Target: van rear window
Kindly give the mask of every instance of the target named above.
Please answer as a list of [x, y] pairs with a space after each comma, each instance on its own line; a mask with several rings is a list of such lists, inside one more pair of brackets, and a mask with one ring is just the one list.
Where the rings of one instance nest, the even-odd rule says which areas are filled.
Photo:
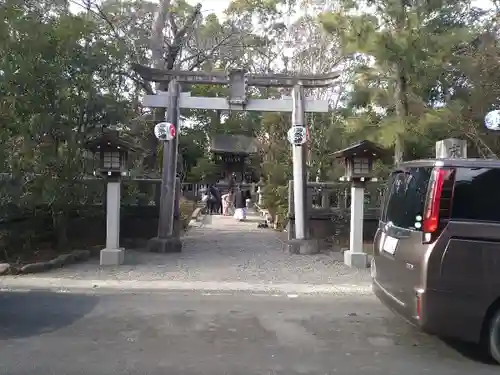
[[500, 185], [500, 169], [480, 168], [458, 168], [456, 173], [455, 184], [452, 207], [452, 219], [459, 220], [466, 220], [492, 222], [500, 222], [500, 195], [498, 192]]
[[[394, 225], [401, 228], [413, 230], [421, 230], [416, 223], [420, 221], [423, 216], [427, 190], [432, 170], [432, 167], [422, 167], [418, 168], [412, 168], [408, 169], [403, 172], [396, 172], [392, 174], [388, 184], [385, 199], [384, 210], [382, 216], [384, 222], [390, 222]], [[420, 216], [420, 220], [416, 219]]]

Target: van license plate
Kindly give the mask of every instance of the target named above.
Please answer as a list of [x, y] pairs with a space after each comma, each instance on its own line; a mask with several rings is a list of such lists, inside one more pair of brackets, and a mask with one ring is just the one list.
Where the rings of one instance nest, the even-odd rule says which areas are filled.
[[395, 253], [398, 243], [398, 239], [390, 236], [385, 236], [385, 238], [382, 246], [382, 250], [388, 253], [393, 255]]

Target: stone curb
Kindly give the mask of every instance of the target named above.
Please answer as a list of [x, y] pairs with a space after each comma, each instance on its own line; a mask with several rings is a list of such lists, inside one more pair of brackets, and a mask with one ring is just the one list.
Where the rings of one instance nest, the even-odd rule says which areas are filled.
[[249, 292], [299, 294], [357, 295], [371, 295], [371, 284], [367, 282], [357, 284], [340, 284], [336, 285], [324, 284], [294, 284], [290, 283], [274, 284], [256, 284], [241, 282], [179, 281], [149, 281], [127, 280], [80, 280], [65, 278], [25, 277], [7, 276], [0, 279], [0, 288], [4, 290], [20, 289], [39, 290], [94, 290], [99, 289], [103, 290], [128, 291], [191, 291], [214, 292]]
[[5, 264], [0, 264], [0, 276], [7, 275], [12, 275], [36, 273], [47, 271], [56, 268], [60, 268], [67, 265], [88, 260], [91, 254], [89, 250], [75, 250], [70, 253], [62, 254], [51, 260], [44, 262], [39, 262], [27, 264], [21, 266], [17, 266], [13, 264], [3, 263]]
[[196, 207], [191, 216], [191, 219], [194, 220], [198, 220], [199, 216], [200, 216], [203, 210], [203, 207]]

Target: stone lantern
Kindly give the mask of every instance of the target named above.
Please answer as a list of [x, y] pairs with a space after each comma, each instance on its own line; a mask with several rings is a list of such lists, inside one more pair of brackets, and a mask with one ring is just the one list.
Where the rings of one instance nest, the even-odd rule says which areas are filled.
[[120, 216], [121, 180], [122, 176], [128, 175], [128, 170], [127, 165], [129, 152], [133, 152], [137, 150], [134, 144], [130, 138], [125, 136], [121, 136], [117, 130], [105, 129], [102, 133], [87, 140], [85, 147], [94, 154], [94, 174], [103, 176], [107, 181], [106, 198], [106, 247], [100, 252], [100, 264], [104, 266], [107, 265], [119, 265], [123, 263], [124, 259], [124, 249], [120, 247], [119, 243], [120, 233]]
[[258, 204], [258, 205], [261, 209], [263, 205], [263, 192], [265, 184], [263, 178], [261, 177], [258, 182], [257, 185]]
[[128, 154], [137, 150], [130, 138], [125, 136], [121, 136], [117, 130], [109, 130], [105, 129], [102, 133], [87, 140], [86, 144], [86, 148], [94, 154], [94, 174], [98, 174], [108, 178], [108, 180], [119, 179], [123, 176], [128, 175]]
[[338, 151], [332, 155], [339, 159], [342, 159], [345, 167], [345, 174], [340, 181], [361, 182], [367, 182], [373, 180], [372, 176], [373, 174], [373, 165], [376, 160], [386, 155], [386, 151], [375, 144], [365, 140], [342, 150]]
[[345, 169], [345, 175], [339, 180], [351, 182], [351, 203], [350, 226], [350, 247], [348, 251], [344, 252], [344, 262], [351, 267], [362, 268], [367, 268], [367, 254], [363, 252], [363, 228], [365, 184], [370, 181], [376, 181], [377, 179], [373, 177], [373, 165], [374, 161], [386, 155], [386, 151], [377, 145], [369, 141], [364, 140], [342, 150], [335, 152], [333, 156], [344, 161]]

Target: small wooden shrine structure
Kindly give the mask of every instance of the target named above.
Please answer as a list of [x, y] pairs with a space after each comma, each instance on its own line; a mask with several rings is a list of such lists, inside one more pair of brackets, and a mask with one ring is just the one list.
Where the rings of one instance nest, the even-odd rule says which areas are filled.
[[220, 181], [229, 181], [232, 177], [238, 182], [246, 181], [247, 182], [253, 182], [256, 178], [255, 173], [252, 169], [250, 163], [251, 157], [259, 153], [260, 148], [258, 142], [255, 138], [243, 135], [238, 135], [221, 134], [213, 136], [210, 140], [210, 149], [211, 155], [214, 161], [221, 166], [222, 171]]

